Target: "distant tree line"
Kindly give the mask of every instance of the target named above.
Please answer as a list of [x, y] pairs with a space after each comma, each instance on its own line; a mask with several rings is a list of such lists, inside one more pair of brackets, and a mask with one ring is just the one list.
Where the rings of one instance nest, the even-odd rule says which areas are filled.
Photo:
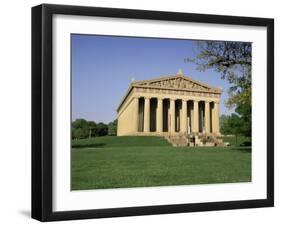
[[100, 136], [116, 136], [117, 134], [117, 120], [114, 120], [114, 121], [107, 124], [101, 122], [97, 123], [93, 121], [88, 121], [84, 119], [76, 119], [76, 120], [72, 122], [72, 139], [79, 139], [90, 138]]

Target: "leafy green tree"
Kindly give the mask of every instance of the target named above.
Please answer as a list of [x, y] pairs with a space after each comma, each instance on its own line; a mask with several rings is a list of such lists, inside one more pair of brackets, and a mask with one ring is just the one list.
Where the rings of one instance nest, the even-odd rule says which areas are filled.
[[88, 136], [88, 132], [89, 130], [87, 121], [84, 119], [76, 119], [76, 120], [72, 122], [72, 138], [74, 139], [78, 139], [87, 138]]
[[72, 122], [72, 126], [75, 128], [82, 128], [86, 126], [87, 126], [87, 121], [84, 119], [76, 119], [76, 120]]
[[251, 79], [252, 57], [252, 44], [247, 42], [216, 41], [196, 41], [196, 44], [198, 52], [197, 56], [194, 58], [188, 58], [184, 60], [187, 62], [192, 62], [196, 64], [199, 71], [204, 71], [208, 69], [212, 69], [220, 73], [221, 73], [221, 78], [227, 80], [231, 86], [229, 90], [229, 98], [227, 104], [231, 106], [235, 105], [246, 104], [250, 104], [251, 98]]
[[225, 115], [221, 115], [220, 118], [219, 123], [220, 121], [220, 129], [221, 133], [226, 135], [231, 134], [233, 134], [232, 128], [230, 127], [229, 122], [228, 124], [229, 118], [231, 116]]
[[233, 134], [237, 136], [237, 135], [242, 134], [242, 129], [241, 129], [243, 124], [243, 120], [236, 114], [232, 114], [228, 119], [228, 125], [231, 129], [232, 133]]
[[244, 135], [245, 136], [250, 137], [252, 132], [251, 116], [251, 112], [252, 110], [251, 105], [245, 104], [240, 104], [235, 110], [240, 116], [241, 114], [241, 119], [243, 123], [241, 124], [240, 133]]
[[116, 135], [117, 131], [117, 120], [115, 120], [107, 125], [101, 122], [97, 123], [93, 121], [88, 121], [84, 119], [76, 119], [76, 120], [72, 122], [72, 139], [77, 139], [90, 138], [98, 136], [104, 136], [109, 135], [113, 136]]
[[82, 139], [87, 137], [87, 131], [86, 131], [82, 128], [78, 128], [73, 131], [73, 135], [74, 139]]
[[187, 62], [192, 62], [196, 64], [199, 71], [204, 71], [208, 69], [212, 69], [221, 74], [221, 78], [227, 80], [231, 86], [228, 91], [229, 97], [226, 103], [227, 107], [236, 107], [235, 111], [241, 116], [243, 131], [247, 136], [251, 136], [251, 87], [252, 83], [251, 79], [252, 61], [252, 44], [247, 42], [216, 41], [196, 41], [196, 44], [198, 52], [196, 56], [197, 57], [184, 59]]
[[237, 137], [242, 134], [242, 129], [243, 121], [241, 117], [240, 117], [236, 114], [232, 114], [229, 118], [228, 122], [230, 127], [232, 131], [232, 134], [234, 134], [236, 138], [236, 145], [237, 143]]
[[97, 124], [97, 136], [106, 136], [108, 133], [108, 126], [105, 124], [101, 122]]
[[93, 121], [89, 121], [87, 122], [88, 126], [89, 134], [89, 138], [97, 136], [97, 124]]
[[115, 120], [114, 121], [109, 123], [108, 126], [108, 135], [111, 136], [116, 136], [117, 134], [117, 119]]

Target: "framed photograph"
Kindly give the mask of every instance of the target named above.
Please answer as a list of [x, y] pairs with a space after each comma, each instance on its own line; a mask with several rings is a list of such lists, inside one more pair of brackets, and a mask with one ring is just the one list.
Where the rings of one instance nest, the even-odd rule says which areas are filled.
[[152, 11], [43, 4], [32, 8], [32, 217], [41, 221], [47, 221], [112, 217], [264, 207], [274, 206], [274, 19]]

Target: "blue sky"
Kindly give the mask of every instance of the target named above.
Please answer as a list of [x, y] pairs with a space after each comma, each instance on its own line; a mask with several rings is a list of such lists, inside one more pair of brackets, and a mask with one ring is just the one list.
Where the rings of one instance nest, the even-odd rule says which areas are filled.
[[184, 62], [184, 58], [189, 57], [194, 57], [196, 53], [196, 47], [193, 40], [188, 40], [148, 38], [140, 38], [109, 36], [71, 34], [72, 56], [72, 119], [83, 118], [87, 120], [92, 120], [96, 122], [102, 122], [107, 123], [116, 119], [117, 115], [116, 111], [117, 107], [128, 88], [133, 78], [136, 80], [144, 80], [167, 75], [174, 75], [180, 68], [187, 75], [194, 79], [223, 89], [220, 107], [220, 114], [229, 114], [233, 112], [225, 107], [224, 103], [227, 98], [227, 90], [229, 86], [228, 82], [221, 79], [220, 75], [212, 70], [204, 72], [200, 72], [196, 70], [196, 65]]

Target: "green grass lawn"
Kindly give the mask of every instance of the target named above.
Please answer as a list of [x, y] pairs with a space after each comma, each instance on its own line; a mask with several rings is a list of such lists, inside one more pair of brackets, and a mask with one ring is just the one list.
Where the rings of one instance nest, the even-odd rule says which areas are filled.
[[234, 145], [230, 147], [200, 147], [196, 148], [180, 147], [172, 147], [167, 141], [162, 138], [156, 137], [97, 137], [92, 139], [76, 140], [72, 142], [72, 190], [90, 189], [113, 188], [143, 187], [152, 186], [179, 185], [219, 183], [246, 182], [251, 181], [251, 147], [239, 147], [239, 143], [232, 140], [236, 138], [227, 138], [227, 141]]

